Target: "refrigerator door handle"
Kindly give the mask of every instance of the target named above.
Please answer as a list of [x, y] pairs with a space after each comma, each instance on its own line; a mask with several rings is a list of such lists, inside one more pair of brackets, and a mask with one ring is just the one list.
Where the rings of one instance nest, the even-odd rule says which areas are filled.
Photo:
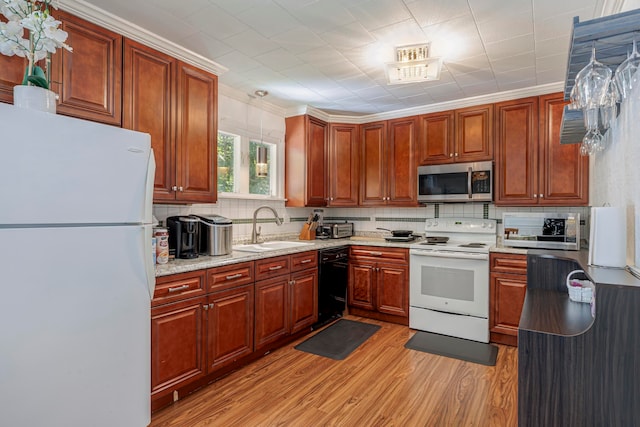
[[148, 288], [150, 299], [153, 299], [155, 288], [155, 267], [153, 263], [153, 258], [151, 241], [153, 233], [153, 227], [150, 225], [143, 225], [143, 238], [144, 258], [145, 264], [146, 280]]
[[[144, 223], [148, 224], [152, 223], [153, 213], [152, 215], [154, 185], [156, 165], [154, 155], [153, 149], [150, 149], [147, 172], [145, 187], [144, 208], [143, 215], [143, 219]], [[150, 237], [148, 242], [151, 242]]]

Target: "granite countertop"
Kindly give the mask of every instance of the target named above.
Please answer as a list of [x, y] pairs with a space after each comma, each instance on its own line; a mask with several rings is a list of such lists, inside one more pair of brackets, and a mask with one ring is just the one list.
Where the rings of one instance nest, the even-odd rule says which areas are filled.
[[312, 244], [306, 246], [277, 250], [272, 250], [258, 253], [252, 252], [234, 251], [230, 254], [221, 256], [200, 256], [195, 259], [179, 259], [171, 260], [166, 264], [160, 264], [156, 265], [156, 277], [164, 276], [197, 270], [223, 266], [237, 263], [262, 259], [314, 250], [354, 245], [404, 248], [408, 249], [410, 245], [420, 241], [420, 238], [410, 242], [389, 242], [382, 238], [359, 236], [354, 236], [350, 238], [319, 240], [321, 239], [303, 241], [295, 239], [287, 239], [287, 241], [298, 241]]

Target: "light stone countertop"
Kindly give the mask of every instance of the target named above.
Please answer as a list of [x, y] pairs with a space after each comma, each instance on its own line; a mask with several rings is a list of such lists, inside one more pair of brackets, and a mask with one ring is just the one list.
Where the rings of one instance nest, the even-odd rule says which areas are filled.
[[234, 251], [230, 254], [221, 256], [200, 256], [195, 259], [177, 259], [171, 260], [166, 264], [160, 264], [156, 265], [156, 277], [164, 276], [197, 270], [223, 266], [242, 262], [251, 261], [314, 250], [354, 245], [387, 247], [404, 248], [408, 249], [410, 245], [424, 239], [419, 238], [411, 242], [388, 242], [382, 238], [354, 236], [350, 238], [319, 240], [321, 239], [303, 241], [295, 239], [289, 239], [286, 241], [295, 241], [311, 243], [311, 245], [280, 250], [272, 250], [258, 253], [239, 251]]

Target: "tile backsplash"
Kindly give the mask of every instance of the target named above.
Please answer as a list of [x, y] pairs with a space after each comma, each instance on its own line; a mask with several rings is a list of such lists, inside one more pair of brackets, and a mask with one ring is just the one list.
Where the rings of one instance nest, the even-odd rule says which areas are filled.
[[[420, 233], [424, 231], [424, 221], [428, 218], [451, 217], [487, 218], [499, 220], [498, 233], [502, 234], [501, 218], [503, 212], [579, 212], [581, 217], [581, 237], [588, 240], [588, 222], [589, 208], [585, 207], [497, 207], [493, 204], [473, 203], [459, 204], [430, 204], [426, 206], [414, 208], [392, 208], [388, 207], [370, 208], [323, 208], [324, 222], [350, 221], [354, 223], [356, 233], [380, 232], [377, 227], [392, 229], [405, 229]], [[237, 243], [251, 238], [253, 213], [259, 206], [266, 205], [275, 209], [283, 222], [282, 226], [277, 226], [270, 211], [265, 210], [258, 213], [258, 224], [262, 229], [262, 237], [268, 239], [280, 235], [296, 236], [302, 228], [302, 224], [315, 208], [285, 208], [283, 200], [251, 200], [226, 198], [219, 200], [217, 204], [171, 205], [154, 205], [154, 215], [162, 222], [169, 216], [196, 214], [206, 215], [217, 214], [233, 220], [233, 238]]]

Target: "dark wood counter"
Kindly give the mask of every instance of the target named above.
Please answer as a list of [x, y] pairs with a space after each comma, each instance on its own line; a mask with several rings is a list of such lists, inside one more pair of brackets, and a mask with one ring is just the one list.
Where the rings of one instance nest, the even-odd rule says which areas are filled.
[[[587, 267], [586, 253], [563, 251], [530, 251], [528, 255], [527, 293], [518, 331], [518, 417], [520, 426], [625, 426], [640, 425], [640, 311], [640, 282], [624, 270]], [[583, 269], [586, 275], [596, 286], [596, 303], [595, 318], [591, 317], [590, 305], [569, 300], [566, 288], [566, 274], [577, 269]]]

